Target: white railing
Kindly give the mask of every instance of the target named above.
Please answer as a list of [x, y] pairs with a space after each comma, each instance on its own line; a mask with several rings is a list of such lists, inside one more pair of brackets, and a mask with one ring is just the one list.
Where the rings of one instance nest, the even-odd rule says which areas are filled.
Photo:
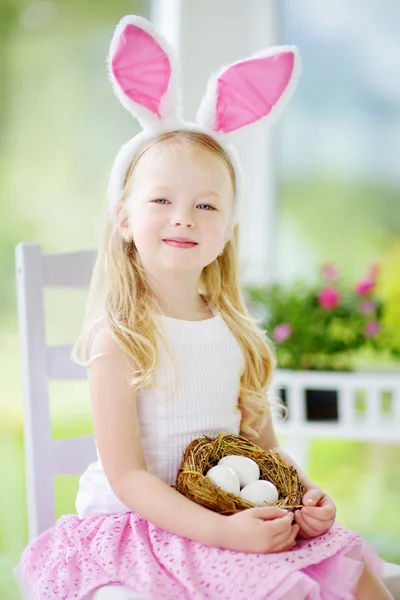
[[[286, 402], [288, 410], [288, 416], [284, 421], [274, 413], [274, 423], [276, 432], [285, 438], [285, 449], [292, 454], [302, 467], [306, 468], [308, 460], [308, 441], [313, 438], [331, 438], [383, 443], [400, 443], [400, 374], [388, 373], [354, 373], [276, 370], [271, 389], [271, 399], [278, 397], [280, 389], [285, 389]], [[337, 394], [338, 417], [336, 421], [311, 421], [307, 420], [306, 401], [306, 390], [335, 390]]]

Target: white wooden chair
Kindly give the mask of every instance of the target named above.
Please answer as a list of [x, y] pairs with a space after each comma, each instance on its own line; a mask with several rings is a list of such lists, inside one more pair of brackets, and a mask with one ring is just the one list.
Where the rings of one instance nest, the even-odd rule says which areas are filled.
[[86, 378], [85, 370], [73, 362], [70, 357], [71, 346], [46, 347], [45, 335], [44, 288], [88, 288], [96, 253], [91, 251], [63, 254], [42, 254], [40, 246], [36, 244], [22, 243], [16, 247], [16, 260], [19, 330], [22, 362], [24, 433], [29, 537], [31, 539], [55, 523], [54, 475], [64, 475], [81, 474], [90, 462], [96, 459], [95, 444], [92, 436], [84, 436], [71, 439], [51, 440], [48, 382], [52, 380], [78, 380]]
[[[71, 346], [47, 346], [45, 334], [44, 293], [45, 288], [84, 289], [88, 287], [96, 255], [94, 251], [58, 254], [42, 254], [39, 244], [21, 243], [16, 248], [16, 262], [19, 326], [21, 348], [24, 407], [24, 430], [29, 538], [33, 538], [55, 523], [54, 475], [81, 474], [90, 462], [97, 458], [93, 436], [84, 436], [62, 440], [52, 440], [51, 435], [48, 384], [50, 380], [81, 380], [86, 378], [85, 370], [72, 362], [70, 358]], [[384, 579], [396, 598], [400, 600], [400, 566], [388, 564]]]
[[[58, 254], [42, 254], [40, 245], [21, 242], [16, 248], [16, 266], [19, 330], [22, 361], [24, 436], [29, 540], [33, 538], [54, 524], [56, 520], [54, 486], [54, 475], [80, 475], [96, 457], [94, 440], [92, 435], [52, 441], [51, 434], [48, 383], [52, 380], [86, 380], [86, 371], [70, 359], [71, 346], [46, 346], [44, 303], [44, 289], [49, 288], [84, 289], [88, 288], [96, 255], [94, 251]], [[113, 585], [98, 589], [87, 600], [147, 600], [143, 597], [122, 586]]]

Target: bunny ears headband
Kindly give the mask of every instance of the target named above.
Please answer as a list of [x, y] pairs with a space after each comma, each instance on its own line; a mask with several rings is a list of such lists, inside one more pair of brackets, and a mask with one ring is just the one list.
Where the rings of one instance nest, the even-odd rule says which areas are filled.
[[[206, 93], [202, 100], [194, 123], [184, 122], [182, 115], [179, 81], [179, 72], [174, 50], [170, 45], [153, 27], [148, 21], [141, 17], [130, 15], [124, 17], [116, 27], [111, 43], [108, 61], [109, 74], [116, 95], [121, 103], [141, 124], [143, 131], [126, 143], [120, 150], [112, 167], [107, 193], [109, 206], [114, 206], [121, 198], [125, 179], [131, 162], [142, 145], [160, 133], [181, 129], [201, 131], [211, 136], [224, 148], [232, 162], [236, 174], [238, 189], [240, 189], [240, 170], [235, 151], [228, 141], [230, 133], [263, 119], [268, 123], [276, 121], [296, 87], [300, 69], [300, 61], [297, 48], [293, 46], [276, 46], [224, 68], [210, 78]], [[237, 198], [234, 222], [238, 221]]]

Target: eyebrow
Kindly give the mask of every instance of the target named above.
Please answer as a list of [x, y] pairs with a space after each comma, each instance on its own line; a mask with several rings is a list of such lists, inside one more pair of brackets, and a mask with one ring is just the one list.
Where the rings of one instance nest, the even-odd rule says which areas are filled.
[[[167, 186], [157, 186], [157, 187], [151, 190], [153, 194], [161, 193], [165, 193], [169, 194], [172, 190]], [[199, 194], [198, 197], [207, 197], [211, 196], [215, 197], [219, 199], [220, 198], [220, 194], [212, 190], [208, 190]]]

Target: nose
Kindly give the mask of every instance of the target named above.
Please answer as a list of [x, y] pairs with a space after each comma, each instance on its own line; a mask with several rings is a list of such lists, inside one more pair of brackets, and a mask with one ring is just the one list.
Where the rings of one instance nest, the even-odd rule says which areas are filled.
[[177, 214], [172, 217], [171, 222], [172, 226], [178, 227], [186, 227], [192, 230], [195, 226], [195, 221], [193, 217], [191, 212], [187, 211], [185, 212], [181, 212]]

